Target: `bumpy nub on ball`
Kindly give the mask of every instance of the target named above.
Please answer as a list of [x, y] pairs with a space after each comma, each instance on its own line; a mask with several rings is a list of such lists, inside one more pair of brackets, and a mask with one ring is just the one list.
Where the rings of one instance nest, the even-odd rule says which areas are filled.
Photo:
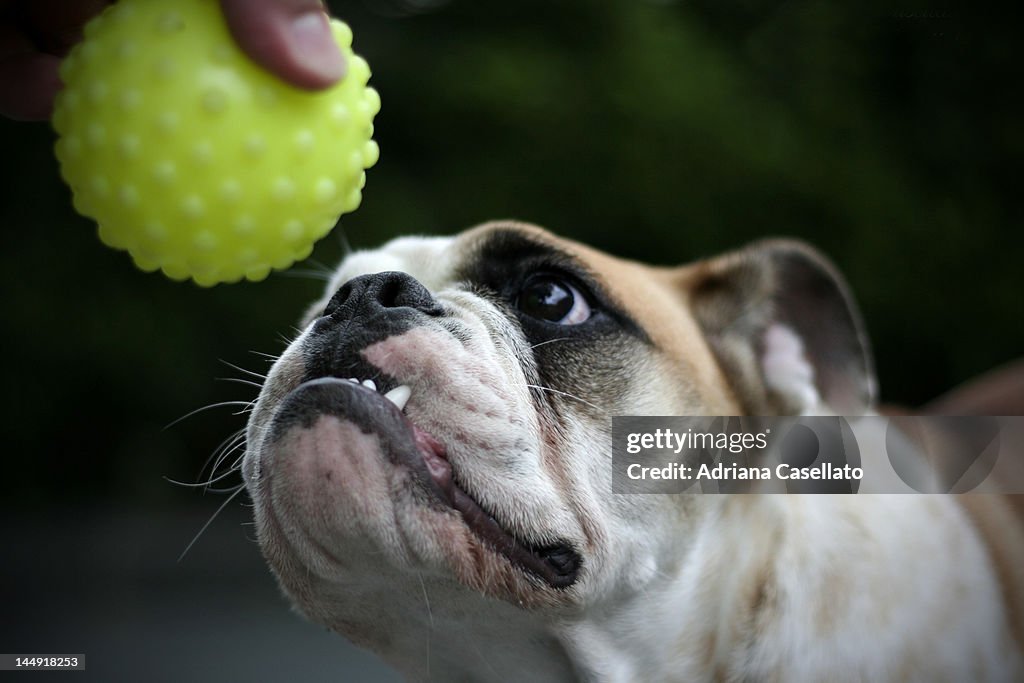
[[370, 73], [367, 62], [351, 52], [351, 32], [343, 22], [331, 21], [334, 35], [347, 60], [348, 73], [340, 83], [323, 92], [305, 92], [283, 83], [251, 62], [234, 43], [215, 0], [120, 0], [86, 26], [86, 38], [66, 59], [60, 72], [66, 86], [58, 98], [52, 123], [59, 134], [56, 149], [63, 177], [72, 189], [75, 209], [98, 222], [100, 239], [109, 246], [129, 251], [137, 266], [146, 271], [160, 270], [175, 280], [193, 279], [200, 285], [264, 279], [271, 269], [283, 269], [310, 255], [314, 243], [332, 229], [341, 214], [358, 208], [367, 169], [379, 159], [371, 123], [381, 104], [376, 91], [366, 86]]

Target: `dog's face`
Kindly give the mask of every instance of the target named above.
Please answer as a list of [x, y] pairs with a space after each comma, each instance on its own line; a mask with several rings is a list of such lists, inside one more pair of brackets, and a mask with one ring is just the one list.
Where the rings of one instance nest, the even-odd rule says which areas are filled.
[[309, 617], [393, 659], [402, 660], [401, 625], [426, 618], [472, 624], [478, 615], [500, 613], [507, 619], [563, 620], [643, 587], [651, 577], [684, 560], [689, 542], [686, 530], [714, 504], [713, 497], [612, 495], [610, 418], [614, 415], [766, 414], [831, 409], [843, 412], [860, 411], [871, 401], [870, 367], [854, 313], [832, 270], [806, 247], [773, 241], [713, 260], [669, 270], [623, 261], [525, 224], [493, 222], [451, 238], [404, 238], [347, 258], [269, 375], [249, 425], [244, 475], [253, 503], [261, 547], [289, 597]]

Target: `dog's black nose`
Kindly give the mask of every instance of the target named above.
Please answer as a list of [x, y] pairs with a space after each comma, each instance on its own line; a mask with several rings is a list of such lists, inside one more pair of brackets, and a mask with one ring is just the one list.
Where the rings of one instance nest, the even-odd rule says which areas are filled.
[[345, 320], [356, 319], [367, 320], [390, 313], [386, 309], [408, 308], [430, 315], [440, 315], [441, 309], [428, 290], [412, 276], [401, 272], [391, 271], [359, 276], [350, 280], [335, 293], [324, 310], [323, 317], [338, 318]]
[[422, 284], [408, 274], [397, 272], [383, 272], [352, 278], [334, 294], [313, 327], [304, 344], [304, 354], [306, 367], [305, 380], [331, 376], [343, 378], [374, 379], [380, 389], [390, 387], [390, 381], [376, 368], [370, 367], [361, 354], [362, 350], [375, 343], [427, 323], [428, 318], [442, 316], [445, 311]]

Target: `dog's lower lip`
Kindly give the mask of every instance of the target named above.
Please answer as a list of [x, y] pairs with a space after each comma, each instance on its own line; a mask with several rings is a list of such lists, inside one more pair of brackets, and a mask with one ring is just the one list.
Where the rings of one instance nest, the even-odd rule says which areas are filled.
[[443, 445], [430, 434], [409, 421], [417, 447], [426, 464], [428, 473], [444, 494], [447, 503], [461, 514], [467, 525], [474, 533], [513, 563], [545, 580], [551, 587], [562, 588], [570, 586], [576, 580], [580, 563], [579, 555], [569, 546], [561, 543], [542, 548], [532, 548], [517, 540], [507, 531], [468, 494], [455, 482], [452, 468]]
[[443, 445], [426, 432], [410, 422], [413, 432], [416, 445], [426, 465], [429, 475], [437, 484], [446, 497], [449, 504], [454, 506], [455, 487], [451, 465], [447, 458]]

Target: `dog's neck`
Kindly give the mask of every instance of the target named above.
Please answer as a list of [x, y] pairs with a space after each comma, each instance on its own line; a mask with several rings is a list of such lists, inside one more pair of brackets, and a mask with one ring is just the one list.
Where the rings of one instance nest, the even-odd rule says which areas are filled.
[[[421, 576], [392, 587], [362, 593], [357, 600], [361, 603], [348, 613], [363, 615], [336, 627], [357, 644], [367, 646], [413, 681], [507, 681], [509, 671], [516, 671], [518, 679], [534, 681], [563, 681], [578, 679], [580, 661], [561, 636], [559, 628], [505, 602], [466, 592], [442, 577]], [[354, 604], [349, 594], [348, 605]], [[409, 604], [418, 606], [408, 610]]]
[[[706, 497], [702, 500], [701, 523], [669, 545], [659, 547], [660, 556], [650, 558], [645, 581], [626, 587], [621, 586], [577, 612], [555, 616], [527, 611], [477, 595], [469, 596], [450, 584], [420, 580], [407, 588], [418, 595], [423, 609], [400, 615], [405, 628], [392, 634], [391, 644], [379, 653], [412, 680], [506, 681], [509, 670], [525, 681], [567, 681], [688, 680], [708, 675], [717, 652], [734, 652], [750, 634], [741, 627], [723, 626], [723, 617], [731, 624], [753, 623], [760, 606], [766, 566], [772, 555], [772, 542], [780, 537], [782, 520], [773, 501], [763, 497]], [[738, 533], [758, 528], [753, 538], [722, 539], [722, 524]], [[375, 602], [378, 606], [390, 603], [383, 593]], [[749, 518], [741, 524], [728, 522], [739, 516]]]

